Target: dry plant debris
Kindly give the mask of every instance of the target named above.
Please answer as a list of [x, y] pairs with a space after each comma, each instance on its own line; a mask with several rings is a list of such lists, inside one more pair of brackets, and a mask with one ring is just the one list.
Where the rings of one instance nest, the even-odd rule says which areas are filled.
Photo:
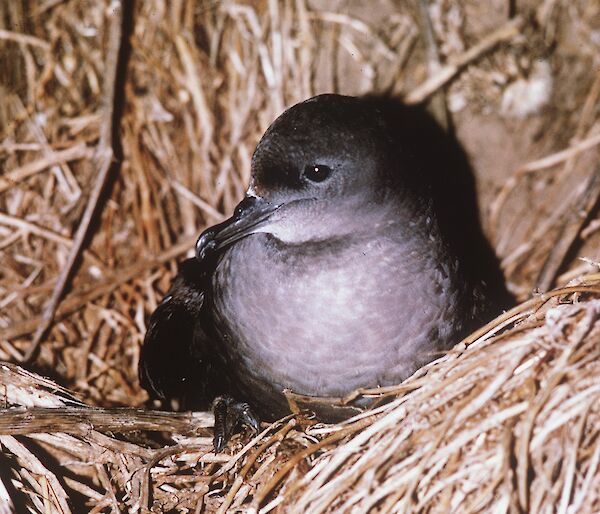
[[[402, 395], [374, 416], [339, 426], [318, 426], [308, 419], [291, 418], [273, 426], [243, 447], [239, 438], [226, 456], [211, 456], [207, 418], [174, 417], [164, 430], [188, 433], [162, 437], [144, 426], [136, 408], [147, 405], [147, 395], [137, 386], [136, 365], [147, 318], [203, 226], [219, 221], [236, 204], [247, 184], [251, 151], [264, 128], [287, 106], [319, 92], [386, 93], [417, 101], [431, 96], [435, 110], [448, 115], [474, 166], [484, 226], [497, 251], [510, 287], [519, 300], [598, 269], [600, 240], [596, 185], [600, 140], [600, 5], [584, 0], [535, 0], [527, 3], [433, 0], [417, 3], [380, 0], [377, 10], [363, 3], [328, 0], [198, 1], [143, 0], [128, 14], [129, 1], [33, 0], [0, 3], [0, 360], [7, 362], [0, 374], [5, 406], [65, 411], [10, 411], [22, 424], [3, 430], [0, 463], [0, 513], [11, 500], [19, 513], [26, 506], [37, 512], [179, 510], [197, 511], [293, 508], [320, 511], [340, 509], [471, 511], [488, 510], [597, 510], [597, 423], [594, 368], [597, 349], [595, 283], [561, 291], [567, 306], [545, 304], [545, 296], [533, 296], [517, 314], [507, 313], [485, 338], [443, 358], [395, 390], [376, 394]], [[116, 98], [124, 104], [116, 134], [122, 152], [118, 173], [110, 179], [84, 241], [77, 235], [94, 201], [101, 169], [97, 149], [106, 136], [107, 102], [116, 36], [111, 7], [123, 3], [128, 64]], [[35, 362], [27, 365], [67, 387], [69, 391], [13, 365], [24, 362], [58, 279], [73, 255], [80, 255]], [[58, 412], [64, 413], [60, 432], [27, 432]], [[140, 431], [117, 435], [109, 433], [116, 420], [132, 422]], [[587, 325], [590, 333], [576, 340]]]
[[386, 407], [386, 414], [347, 442], [315, 460], [310, 471], [285, 486], [282, 498], [295, 497], [290, 512], [464, 512], [497, 511], [545, 512], [555, 509], [560, 512], [596, 512], [600, 504], [600, 483], [598, 469], [600, 454], [600, 380], [596, 377], [600, 367], [600, 312], [599, 287], [584, 288], [596, 298], [587, 302], [568, 304], [555, 301], [538, 311], [540, 301], [512, 317], [513, 328], [493, 337], [485, 333], [463, 350], [458, 348], [401, 385], [413, 389]]
[[[228, 454], [212, 454], [211, 416], [203, 413], [165, 415], [142, 410], [88, 407], [62, 387], [9, 363], [0, 364], [0, 377], [4, 386], [5, 410], [0, 422], [0, 440], [7, 465], [13, 470], [6, 488], [23, 493], [27, 502], [40, 512], [71, 512], [69, 505], [79, 500], [96, 513], [108, 508], [133, 512], [184, 510], [268, 512], [277, 507], [292, 512], [465, 512], [494, 511], [543, 512], [557, 508], [559, 512], [595, 512], [600, 505], [600, 274], [534, 298], [511, 310], [395, 388], [361, 392], [368, 396], [387, 395], [393, 401], [338, 425], [316, 424], [308, 418], [291, 416], [268, 426], [245, 445], [239, 436]], [[133, 430], [170, 432], [171, 444], [161, 447], [131, 435]], [[42, 449], [57, 456], [51, 467], [42, 463], [36, 456]], [[89, 484], [89, 471], [99, 477], [99, 483]]]

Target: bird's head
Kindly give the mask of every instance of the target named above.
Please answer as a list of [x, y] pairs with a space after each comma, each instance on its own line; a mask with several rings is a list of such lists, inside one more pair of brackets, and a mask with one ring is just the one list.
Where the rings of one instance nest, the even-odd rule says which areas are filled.
[[251, 182], [245, 198], [238, 206], [230, 219], [205, 231], [198, 240], [196, 251], [200, 259], [208, 251], [225, 247], [239, 239], [253, 233], [268, 233], [285, 243], [292, 244], [320, 241], [361, 233], [383, 225], [400, 221], [402, 212], [415, 198], [415, 194], [407, 195], [402, 192], [413, 188], [411, 184], [413, 170], [408, 169], [411, 158], [395, 142], [381, 112], [361, 99], [337, 95], [320, 95], [293, 106], [276, 119], [263, 136], [253, 154]]

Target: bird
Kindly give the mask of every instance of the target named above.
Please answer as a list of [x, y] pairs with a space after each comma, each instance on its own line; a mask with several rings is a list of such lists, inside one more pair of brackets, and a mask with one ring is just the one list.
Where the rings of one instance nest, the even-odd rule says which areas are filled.
[[365, 406], [358, 403], [347, 410], [340, 400], [358, 389], [396, 385], [459, 341], [461, 337], [490, 316], [492, 302], [488, 279], [472, 257], [475, 241], [464, 241], [468, 222], [456, 217], [461, 199], [451, 198], [446, 184], [453, 183], [451, 161], [424, 162], [439, 150], [435, 140], [420, 142], [420, 152], [411, 135], [419, 126], [410, 108], [388, 109], [381, 100], [323, 93], [290, 107], [271, 124], [257, 145], [251, 161], [251, 178], [247, 192], [229, 219], [204, 231], [197, 240], [195, 256], [183, 262], [171, 287], [150, 318], [140, 356], [139, 371], [141, 385], [156, 399], [187, 398], [187, 404], [215, 410], [215, 449], [221, 450], [238, 422], [257, 430], [259, 420], [274, 420], [290, 413], [289, 392], [314, 400], [314, 410], [322, 421], [338, 421]]

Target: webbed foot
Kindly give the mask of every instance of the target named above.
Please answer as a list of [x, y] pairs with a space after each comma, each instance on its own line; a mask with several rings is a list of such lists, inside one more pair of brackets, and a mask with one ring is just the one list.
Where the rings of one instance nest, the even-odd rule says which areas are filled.
[[254, 433], [258, 433], [260, 420], [254, 413], [248, 403], [237, 401], [230, 396], [219, 396], [213, 401], [212, 408], [215, 417], [213, 446], [215, 454], [221, 452], [236, 429], [242, 426], [250, 428]]

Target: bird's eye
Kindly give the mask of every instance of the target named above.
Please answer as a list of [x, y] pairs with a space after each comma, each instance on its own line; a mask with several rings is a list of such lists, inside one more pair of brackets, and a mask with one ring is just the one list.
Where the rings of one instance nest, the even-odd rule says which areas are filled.
[[313, 182], [321, 182], [328, 178], [332, 171], [330, 167], [323, 165], [318, 164], [316, 165], [307, 165], [304, 171], [304, 176], [309, 180]]

